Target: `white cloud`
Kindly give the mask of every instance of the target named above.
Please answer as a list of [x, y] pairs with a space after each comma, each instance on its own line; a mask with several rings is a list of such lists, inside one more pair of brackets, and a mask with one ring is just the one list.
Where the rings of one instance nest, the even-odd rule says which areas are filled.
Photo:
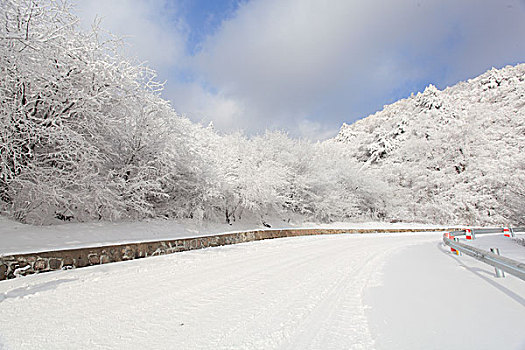
[[[234, 16], [224, 21], [218, 30], [201, 43], [202, 51], [193, 57], [185, 51], [189, 31], [175, 5], [167, 0], [81, 0], [78, 5], [84, 19], [98, 14], [104, 17], [103, 26], [118, 34], [130, 35], [134, 52], [140, 59], [146, 59], [159, 71], [161, 80], [168, 79], [166, 95], [177, 109], [197, 121], [213, 120], [217, 128], [224, 131], [243, 129], [249, 133], [262, 132], [266, 128], [287, 129], [292, 135], [320, 138], [326, 137], [328, 132], [335, 132], [343, 121], [351, 121], [431, 83], [443, 86], [474, 76], [493, 66], [522, 61], [525, 56], [525, 23], [522, 19], [525, 12], [524, 0], [399, 0], [393, 1], [371, 0], [252, 0], [241, 5]], [[175, 73], [188, 72], [194, 79], [179, 80]]]
[[330, 138], [337, 134], [338, 130], [339, 132], [340, 124], [335, 128], [329, 128], [327, 125], [320, 122], [308, 120], [309, 119], [302, 119], [296, 123], [298, 131], [298, 135], [294, 135], [304, 138], [312, 140], [322, 140]]
[[[264, 119], [267, 126], [282, 125], [291, 128], [298, 128], [297, 120], [313, 119], [330, 125], [358, 117], [366, 103], [380, 107], [401, 87], [434, 78], [441, 81], [424, 81], [436, 83], [455, 81], [477, 74], [493, 65], [503, 64], [505, 60], [522, 57], [525, 52], [521, 39], [525, 33], [522, 9], [509, 11], [505, 1], [455, 0], [428, 1], [404, 0], [387, 2], [376, 0], [366, 1], [272, 0], [260, 1], [254, 0], [241, 7], [234, 18], [224, 23], [219, 31], [205, 42], [196, 64], [204, 79], [212, 85], [220, 88], [223, 95], [242, 102], [253, 118]], [[515, 0], [507, 3], [521, 6]], [[253, 123], [248, 117], [245, 123]]]
[[241, 121], [247, 112], [244, 107], [240, 102], [225, 96], [219, 93], [213, 93], [205, 90], [200, 84], [193, 82], [194, 83], [174, 84], [167, 88], [166, 95], [171, 97], [172, 106], [178, 111], [195, 121], [205, 125], [212, 121], [217, 129], [225, 131], [229, 130], [233, 130], [232, 125], [239, 125]]
[[82, 0], [75, 3], [75, 10], [82, 20], [82, 27], [89, 28], [96, 17], [102, 20], [101, 27], [115, 35], [124, 37], [128, 46], [129, 54], [137, 59], [147, 61], [148, 65], [162, 73], [167, 74], [171, 67], [182, 64], [185, 58], [185, 46], [187, 29], [177, 13], [177, 8], [168, 0]]

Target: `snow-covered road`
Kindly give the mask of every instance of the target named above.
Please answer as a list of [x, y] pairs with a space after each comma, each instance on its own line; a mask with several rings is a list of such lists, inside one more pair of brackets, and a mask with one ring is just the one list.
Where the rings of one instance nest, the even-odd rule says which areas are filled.
[[[463, 299], [461, 312], [474, 321], [488, 313], [481, 310], [475, 315], [469, 315], [483, 300], [475, 297], [476, 293], [490, 299], [489, 304], [498, 306], [498, 316], [515, 324], [501, 325], [502, 331], [514, 327], [523, 329], [525, 317], [525, 283], [512, 277], [497, 281], [488, 277], [478, 278], [459, 266], [465, 263], [453, 258], [439, 248], [440, 234], [418, 234], [336, 235], [277, 239], [202, 250], [67, 271], [60, 271], [0, 282], [0, 349], [91, 349], [95, 348], [158, 349], [353, 349], [393, 348], [391, 344], [402, 344], [390, 330], [404, 328], [400, 322], [412, 321], [407, 326], [417, 327], [399, 336], [405, 338], [413, 332], [419, 334], [413, 348], [418, 348], [427, 341], [425, 348], [455, 348], [440, 332], [463, 326], [456, 324], [454, 312], [441, 314], [433, 323], [432, 317], [425, 317], [425, 324], [416, 322], [419, 316], [445, 307], [443, 301], [448, 299], [442, 292], [452, 290], [451, 294], [471, 296]], [[429, 292], [427, 310], [424, 305], [406, 315], [399, 306], [410, 302], [410, 288], [420, 287], [421, 281], [433, 282], [436, 289]], [[410, 269], [410, 279], [398, 269], [388, 270], [388, 265], [418, 265], [419, 261], [441, 272], [434, 278], [425, 275], [425, 271]], [[504, 348], [518, 348], [525, 345], [525, 335], [510, 331], [501, 340]], [[466, 257], [473, 268], [490, 272], [491, 268]], [[494, 329], [480, 329], [473, 324], [475, 333], [495, 334]], [[396, 282], [396, 275], [405, 277], [401, 285]], [[385, 299], [396, 304], [389, 308], [384, 305]], [[391, 291], [395, 292], [396, 300], [387, 299]], [[471, 347], [479, 349], [478, 342], [474, 341]], [[387, 279], [382, 271], [390, 272]]]

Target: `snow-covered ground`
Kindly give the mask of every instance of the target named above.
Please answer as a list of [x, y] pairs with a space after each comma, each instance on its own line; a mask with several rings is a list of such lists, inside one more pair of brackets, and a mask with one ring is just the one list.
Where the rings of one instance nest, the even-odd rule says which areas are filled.
[[335, 235], [286, 238], [213, 248], [125, 262], [36, 275], [0, 282], [0, 349], [111, 349], [116, 348], [221, 349], [525, 349], [525, 282], [511, 276], [501, 279], [494, 278], [493, 268], [466, 256], [454, 256], [441, 246], [441, 233], [404, 234]]
[[[381, 349], [525, 349], [525, 282], [508, 274], [505, 278], [495, 278], [494, 268], [467, 256], [455, 256], [436, 241], [406, 248], [389, 260], [383, 271], [382, 287], [366, 290], [364, 302], [371, 306], [368, 319], [371, 333], [375, 335], [375, 348]], [[501, 235], [496, 243], [500, 243], [506, 239]], [[525, 255], [525, 247], [519, 246], [522, 250], [521, 255]]]
[[[506, 257], [525, 263], [525, 246], [518, 244], [515, 239], [513, 239], [506, 237], [502, 234], [491, 234], [477, 235], [475, 240], [466, 240], [464, 236], [460, 236], [460, 242], [488, 251], [492, 248], [499, 248], [500, 254]], [[516, 233], [516, 239], [525, 239], [525, 233]]]
[[[51, 250], [89, 247], [136, 242], [166, 240], [202, 236], [239, 231], [259, 229], [266, 229], [260, 220], [246, 220], [239, 222], [235, 222], [231, 225], [205, 222], [199, 223], [189, 220], [181, 220], [177, 221], [160, 219], [138, 222], [114, 222], [68, 223], [60, 225], [44, 226], [24, 225], [0, 215], [0, 255], [4, 255], [20, 253], [31, 253]], [[384, 223], [380, 222], [360, 223], [340, 223], [322, 224], [307, 222], [298, 224], [290, 223], [274, 218], [267, 220], [273, 229], [280, 228], [357, 228], [437, 228], [441, 226], [412, 223]]]

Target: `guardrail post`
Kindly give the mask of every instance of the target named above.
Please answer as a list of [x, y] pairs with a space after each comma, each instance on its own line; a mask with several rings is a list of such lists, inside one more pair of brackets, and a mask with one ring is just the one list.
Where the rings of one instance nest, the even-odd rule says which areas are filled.
[[[505, 276], [504, 272], [500, 269], [499, 268], [495, 268], [496, 279], [497, 278], [504, 278]], [[490, 248], [490, 251], [495, 254], [499, 256], [500, 254], [499, 249], [497, 248]]]
[[475, 235], [473, 230], [469, 229], [465, 229], [466, 239], [469, 240], [473, 240], [475, 239]]

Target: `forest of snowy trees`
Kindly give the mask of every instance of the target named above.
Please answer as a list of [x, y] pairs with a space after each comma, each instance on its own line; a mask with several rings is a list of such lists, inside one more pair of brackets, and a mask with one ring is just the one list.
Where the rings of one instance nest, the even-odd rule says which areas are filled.
[[211, 128], [203, 128], [176, 114], [165, 100], [159, 97], [162, 86], [156, 82], [154, 71], [119, 55], [119, 40], [100, 41], [98, 30], [82, 33], [66, 1], [2, 0], [0, 73], [2, 77], [0, 93], [0, 142], [1, 152], [0, 195], [3, 211], [23, 222], [45, 224], [66, 220], [84, 221], [95, 220], [137, 219], [149, 217], [195, 218], [229, 222], [245, 215], [277, 215], [285, 219], [291, 212], [321, 221], [341, 219], [382, 218], [386, 215], [383, 192], [387, 190], [367, 176], [362, 176], [354, 164], [344, 156], [342, 147], [331, 144], [314, 144], [289, 138], [282, 132], [271, 132], [249, 139], [240, 134], [220, 135]]
[[[162, 88], [152, 70], [121, 55], [120, 40], [102, 40], [96, 27], [90, 32], [82, 32], [67, 2], [58, 1], [2, 0], [0, 24], [0, 151], [0, 210], [22, 222], [37, 224], [53, 224], [61, 221], [136, 220], [152, 217], [187, 218], [228, 223], [246, 216], [290, 218], [297, 216], [321, 222], [375, 220], [447, 223], [523, 223], [524, 165], [523, 66], [517, 66], [516, 80], [488, 82], [487, 95], [479, 96], [468, 85], [457, 89], [460, 96], [455, 101], [456, 90], [440, 92], [434, 88], [390, 106], [384, 110], [351, 126], [344, 125], [337, 139], [315, 143], [289, 138], [286, 133], [273, 131], [250, 139], [239, 133], [221, 135], [212, 128], [196, 124], [177, 114], [160, 95]], [[499, 91], [500, 85], [513, 87], [512, 96], [521, 96], [508, 113], [501, 105], [509, 101], [490, 91]], [[496, 106], [482, 118], [468, 106], [481, 104]], [[505, 172], [491, 160], [504, 156]], [[498, 133], [512, 131], [512, 141], [502, 140]], [[480, 141], [478, 128], [492, 130]]]
[[525, 63], [500, 69], [492, 69], [480, 76], [441, 91], [431, 85], [423, 92], [385, 107], [382, 111], [350, 125], [344, 125], [335, 140], [339, 143], [346, 144], [352, 159], [357, 159], [367, 169], [389, 183], [389, 187], [401, 197], [406, 199], [403, 205], [389, 215], [399, 219], [431, 222], [477, 224], [525, 224]]

